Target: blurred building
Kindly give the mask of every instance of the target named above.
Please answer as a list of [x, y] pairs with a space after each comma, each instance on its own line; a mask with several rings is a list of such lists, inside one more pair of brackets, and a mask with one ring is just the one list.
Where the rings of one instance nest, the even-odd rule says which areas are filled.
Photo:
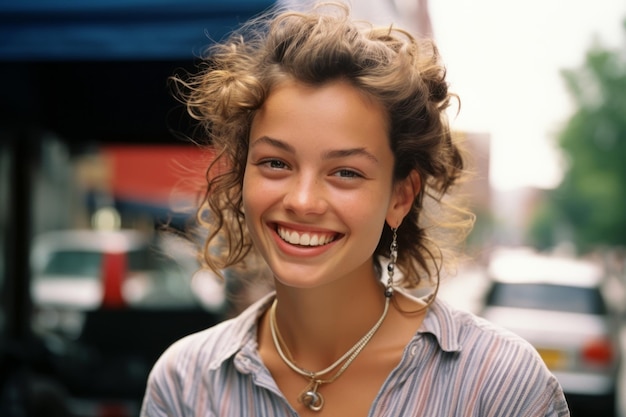
[[494, 230], [494, 243], [499, 245], [512, 246], [516, 246], [527, 245], [527, 232], [538, 205], [544, 197], [545, 191], [534, 187], [520, 187], [507, 190], [500, 190], [494, 192], [493, 203], [493, 209], [495, 225]]
[[195, 146], [183, 145], [111, 145], [100, 147], [94, 151], [74, 158], [72, 171], [73, 175], [67, 186], [76, 195], [71, 223], [62, 226], [67, 227], [89, 227], [93, 216], [100, 210], [110, 208], [116, 210], [120, 217], [122, 227], [142, 227], [153, 228], [156, 223], [168, 223], [181, 229], [194, 213], [197, 201], [204, 191], [204, 173], [213, 155]]

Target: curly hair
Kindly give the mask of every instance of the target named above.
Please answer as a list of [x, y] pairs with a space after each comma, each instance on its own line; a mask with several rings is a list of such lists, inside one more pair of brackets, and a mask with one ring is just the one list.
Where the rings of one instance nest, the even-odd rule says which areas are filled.
[[[339, 79], [346, 81], [381, 104], [388, 112], [390, 147], [395, 158], [394, 181], [405, 180], [414, 169], [419, 175], [423, 185], [408, 214], [397, 231], [398, 251], [397, 267], [402, 273], [400, 285], [406, 288], [415, 288], [425, 279], [438, 282], [443, 262], [444, 245], [463, 240], [474, 218], [460, 206], [447, 204], [445, 197], [451, 187], [458, 182], [464, 171], [464, 161], [460, 147], [453, 139], [445, 113], [455, 95], [449, 93], [446, 72], [435, 44], [431, 39], [418, 39], [406, 31], [392, 27], [375, 27], [370, 23], [352, 20], [347, 5], [335, 3], [317, 5], [305, 13], [275, 9], [247, 23], [222, 42], [210, 46], [198, 72], [174, 79], [179, 98], [186, 104], [188, 112], [199, 124], [202, 133], [217, 155], [207, 171], [208, 184], [197, 218], [209, 230], [204, 249], [205, 262], [215, 271], [241, 263], [254, 250], [247, 231], [242, 206], [242, 186], [247, 158], [250, 126], [257, 111], [276, 85], [287, 78], [315, 86]], [[374, 255], [376, 271], [382, 272], [381, 260], [388, 257], [392, 234], [389, 225], [385, 225]], [[435, 238], [437, 231], [442, 231], [445, 241]], [[443, 212], [456, 213], [447, 220]]]

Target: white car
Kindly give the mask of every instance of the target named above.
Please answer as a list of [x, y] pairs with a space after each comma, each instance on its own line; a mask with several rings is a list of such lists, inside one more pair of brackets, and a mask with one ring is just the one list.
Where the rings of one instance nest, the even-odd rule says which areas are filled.
[[490, 263], [488, 273], [491, 280], [481, 315], [490, 321], [517, 333], [532, 344], [561, 384], [572, 407], [592, 406], [598, 416], [602, 415], [613, 416], [615, 412], [620, 353], [618, 325], [607, 305], [603, 288], [605, 276], [602, 267], [592, 262], [580, 259], [543, 255], [526, 251], [506, 251], [495, 254]]
[[[34, 305], [38, 307], [57, 307], [84, 310], [89, 310], [106, 306], [120, 307], [127, 306], [142, 307], [190, 306], [199, 303], [209, 310], [218, 311], [224, 301], [223, 286], [216, 280], [197, 271], [199, 266], [190, 247], [185, 245], [182, 239], [174, 240], [165, 234], [154, 240], [150, 234], [134, 230], [99, 231], [95, 230], [59, 230], [45, 233], [37, 236], [34, 241], [31, 257], [32, 276], [31, 293]], [[199, 277], [203, 277], [201, 286], [205, 293], [210, 293], [211, 298], [195, 289]]]
[[32, 274], [31, 291], [33, 304], [32, 327], [47, 349], [51, 375], [68, 395], [65, 401], [73, 416], [137, 416], [150, 369], [162, 351], [177, 339], [215, 324], [222, 319], [221, 309], [225, 299], [223, 286], [213, 277], [201, 272], [193, 249], [186, 240], [173, 238], [171, 234], [155, 235], [134, 230], [100, 231], [90, 230], [63, 230], [37, 235], [32, 250]]
[[31, 292], [33, 303], [37, 306], [57, 306], [84, 309], [92, 309], [100, 307], [104, 300], [105, 280], [105, 265], [115, 258], [122, 256], [119, 274], [129, 275], [150, 269], [148, 251], [150, 242], [147, 236], [137, 231], [62, 230], [49, 232], [39, 235], [34, 240], [31, 258], [32, 277]]

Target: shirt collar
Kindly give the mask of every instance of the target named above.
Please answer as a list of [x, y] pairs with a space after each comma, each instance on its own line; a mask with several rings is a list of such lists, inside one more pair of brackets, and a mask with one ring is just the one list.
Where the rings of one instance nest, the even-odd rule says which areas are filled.
[[[226, 360], [241, 350], [246, 346], [249, 351], [256, 350], [258, 345], [256, 336], [257, 336], [258, 319], [269, 307], [275, 296], [274, 292], [271, 292], [254, 303], [247, 308], [236, 317], [230, 320], [231, 329], [228, 335], [223, 335], [222, 342], [228, 340], [228, 342], [223, 344], [224, 347], [211, 363], [209, 367], [216, 370]], [[228, 322], [224, 322], [223, 325], [228, 325]]]
[[[230, 343], [227, 344], [221, 355], [217, 355], [210, 368], [218, 368], [222, 362], [244, 348], [252, 350], [257, 348], [256, 329], [259, 318], [274, 300], [275, 293], [271, 292], [251, 305], [233, 320], [231, 332], [229, 336]], [[456, 321], [455, 312], [447, 303], [436, 298], [430, 306], [418, 333], [430, 333], [435, 337], [441, 349], [447, 352], [455, 352], [460, 351], [462, 347], [459, 341], [459, 328]]]
[[436, 298], [430, 306], [419, 333], [430, 333], [435, 337], [441, 349], [447, 352], [457, 352], [461, 350], [458, 319], [456, 312], [443, 300]]

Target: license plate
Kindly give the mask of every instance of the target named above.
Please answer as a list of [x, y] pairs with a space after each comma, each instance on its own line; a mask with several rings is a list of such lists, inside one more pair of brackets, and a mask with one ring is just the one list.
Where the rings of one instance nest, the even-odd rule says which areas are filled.
[[537, 350], [547, 367], [552, 370], [560, 368], [563, 366], [565, 359], [564, 353], [558, 350], [550, 349], [541, 349], [537, 349]]

